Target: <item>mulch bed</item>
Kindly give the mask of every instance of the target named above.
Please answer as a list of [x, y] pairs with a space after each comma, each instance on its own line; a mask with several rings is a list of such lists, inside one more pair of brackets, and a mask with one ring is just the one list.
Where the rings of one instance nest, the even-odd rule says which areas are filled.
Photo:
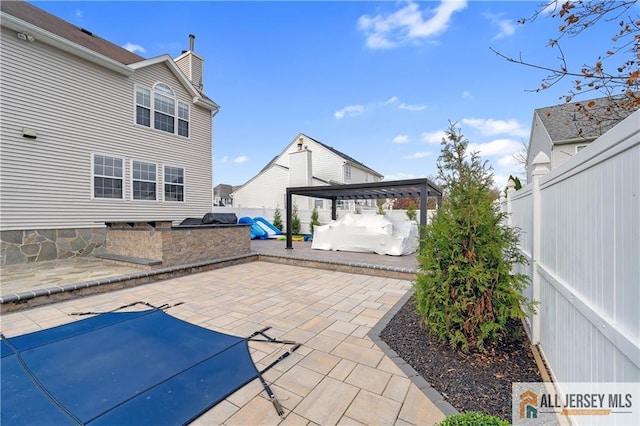
[[520, 336], [506, 338], [492, 345], [487, 345], [485, 353], [472, 353], [466, 354], [451, 349], [449, 345], [428, 334], [422, 319], [417, 314], [415, 301], [412, 297], [400, 310], [379, 336], [411, 366], [458, 411], [475, 411], [493, 415], [511, 422], [511, 402], [512, 382], [537, 382], [542, 381], [539, 371], [532, 354], [528, 340], [519, 321], [512, 324], [521, 330]]

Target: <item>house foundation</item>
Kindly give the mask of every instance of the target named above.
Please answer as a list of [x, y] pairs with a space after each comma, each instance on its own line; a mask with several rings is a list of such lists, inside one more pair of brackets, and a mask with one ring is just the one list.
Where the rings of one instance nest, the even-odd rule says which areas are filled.
[[63, 259], [81, 256], [90, 256], [105, 243], [106, 230], [103, 226], [98, 228], [60, 229], [12, 230], [0, 231], [0, 266]]

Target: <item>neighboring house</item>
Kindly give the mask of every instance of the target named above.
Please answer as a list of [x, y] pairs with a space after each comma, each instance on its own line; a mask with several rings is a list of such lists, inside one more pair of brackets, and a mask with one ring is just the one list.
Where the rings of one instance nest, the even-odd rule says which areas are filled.
[[[301, 133], [297, 136], [271, 161], [255, 176], [246, 183], [232, 193], [234, 207], [267, 208], [283, 208], [286, 204], [286, 187], [293, 187], [323, 185], [350, 184], [382, 181], [383, 176], [360, 162], [332, 147], [311, 138]], [[298, 197], [295, 202], [298, 207], [303, 210], [316, 208], [327, 209], [331, 208], [329, 201], [321, 199], [312, 200]], [[368, 200], [371, 206], [376, 207], [375, 200]]]
[[194, 36], [189, 36], [190, 48], [174, 60], [168, 55], [146, 59], [22, 1], [1, 1], [1, 37], [0, 136], [2, 141], [0, 162], [2, 265], [87, 255], [104, 243], [105, 222], [171, 220], [202, 216], [212, 208], [212, 121], [219, 107], [202, 92], [203, 58], [194, 52]]
[[[527, 182], [531, 182], [532, 161], [539, 152], [544, 152], [551, 160], [551, 170], [562, 164], [600, 136], [605, 133], [636, 110], [638, 108], [628, 108], [618, 105], [611, 105], [611, 98], [604, 97], [595, 99], [563, 104], [541, 108], [534, 110], [534, 114], [527, 155]], [[591, 116], [597, 115], [597, 119], [588, 119], [584, 111], [588, 111]]]
[[234, 187], [230, 185], [226, 184], [219, 184], [214, 187], [213, 198], [213, 206], [233, 206], [233, 200], [231, 196], [232, 192], [239, 186]]

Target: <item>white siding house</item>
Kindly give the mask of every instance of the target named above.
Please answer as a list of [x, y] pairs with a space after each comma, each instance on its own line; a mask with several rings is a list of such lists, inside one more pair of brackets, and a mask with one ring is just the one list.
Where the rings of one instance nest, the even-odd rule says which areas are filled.
[[[627, 108], [623, 103], [617, 104], [611, 104], [611, 99], [606, 97], [545, 107], [534, 110], [534, 114], [527, 155], [527, 182], [531, 182], [532, 162], [534, 157], [540, 152], [544, 152], [551, 160], [550, 169], [553, 170], [575, 155], [582, 149], [612, 128], [636, 110], [631, 107]], [[584, 110], [589, 111], [592, 116], [597, 114], [600, 118], [593, 120], [588, 120]]]
[[212, 121], [219, 107], [202, 92], [202, 59], [193, 52], [194, 37], [190, 36], [190, 49], [174, 60], [168, 55], [145, 59], [24, 2], [2, 1], [1, 6], [1, 38], [0, 135], [2, 140], [0, 161], [2, 265], [90, 254], [103, 243], [105, 222], [121, 221], [178, 220], [205, 215], [212, 208]]
[[[293, 186], [308, 186], [338, 184], [350, 184], [381, 181], [384, 176], [351, 157], [327, 145], [301, 133], [292, 140], [284, 149], [255, 176], [232, 193], [234, 207], [257, 208], [281, 208], [286, 205], [286, 188]], [[322, 200], [313, 200], [303, 197], [297, 197], [295, 203], [301, 209], [312, 209], [316, 205], [323, 210], [331, 207]]]

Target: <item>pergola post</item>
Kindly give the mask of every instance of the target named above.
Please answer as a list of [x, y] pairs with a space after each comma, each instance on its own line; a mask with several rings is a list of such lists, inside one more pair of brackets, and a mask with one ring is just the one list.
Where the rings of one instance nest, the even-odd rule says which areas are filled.
[[332, 220], [337, 220], [337, 199], [338, 198], [334, 197], [332, 198], [331, 199], [332, 203], [332, 207], [331, 216]]
[[292, 195], [288, 187], [286, 193], [286, 249], [293, 249], [292, 242]]
[[424, 244], [423, 240], [425, 231], [427, 224], [427, 201], [429, 193], [427, 182], [423, 182], [421, 185], [420, 194], [420, 216], [419, 239], [420, 249], [422, 249]]

